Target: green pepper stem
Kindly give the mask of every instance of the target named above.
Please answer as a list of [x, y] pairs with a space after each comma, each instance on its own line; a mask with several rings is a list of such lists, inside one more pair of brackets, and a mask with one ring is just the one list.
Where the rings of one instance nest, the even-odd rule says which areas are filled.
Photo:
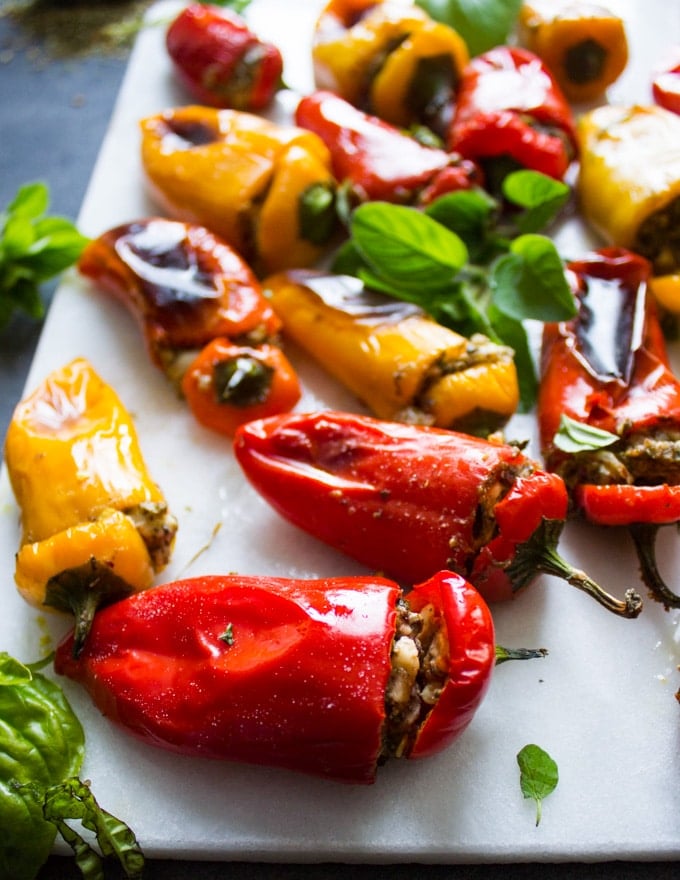
[[548, 654], [548, 650], [544, 648], [533, 649], [527, 648], [506, 648], [502, 646], [496, 645], [495, 650], [495, 665], [499, 665], [505, 662], [513, 660], [523, 660], [544, 658]]
[[635, 546], [640, 566], [642, 578], [649, 591], [652, 598], [662, 603], [667, 609], [671, 607], [676, 608], [680, 607], [680, 596], [672, 592], [661, 576], [656, 563], [655, 548], [656, 538], [660, 525], [651, 523], [637, 523], [628, 527]]
[[527, 541], [517, 547], [515, 556], [506, 571], [511, 580], [513, 591], [516, 592], [529, 583], [540, 572], [558, 577], [589, 595], [609, 611], [625, 618], [636, 618], [642, 609], [642, 600], [638, 593], [631, 588], [625, 592], [623, 600], [618, 599], [607, 592], [584, 572], [575, 568], [557, 553], [557, 543], [564, 524], [563, 520], [544, 520]]

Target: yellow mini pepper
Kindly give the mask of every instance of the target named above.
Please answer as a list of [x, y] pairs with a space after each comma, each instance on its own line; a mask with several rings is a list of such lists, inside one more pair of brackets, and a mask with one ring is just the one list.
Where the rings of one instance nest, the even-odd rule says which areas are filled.
[[465, 41], [453, 28], [435, 21], [418, 6], [396, 0], [330, 0], [322, 10], [314, 30], [312, 52], [315, 83], [317, 87], [335, 92], [357, 107], [401, 128], [424, 124], [443, 134], [452, 108], [458, 79], [470, 59]]
[[584, 114], [577, 123], [581, 157], [577, 193], [584, 220], [609, 244], [627, 248], [649, 259], [653, 268], [652, 290], [657, 289], [672, 311], [680, 311], [680, 290], [676, 280], [680, 270], [680, 116], [655, 105], [610, 106], [604, 105]]
[[418, 307], [366, 290], [358, 278], [310, 270], [295, 270], [276, 274], [264, 280], [264, 288], [283, 323], [284, 332], [357, 397], [377, 416], [384, 419], [426, 424], [484, 434], [501, 427], [516, 410], [519, 397], [517, 377], [512, 351], [479, 335], [468, 339], [428, 318]]
[[227, 241], [258, 271], [270, 272], [289, 267], [310, 265], [317, 260], [335, 230], [336, 217], [334, 200], [336, 184], [331, 171], [330, 155], [322, 140], [313, 133], [291, 125], [284, 126], [247, 112], [188, 106], [169, 110], [143, 119], [140, 124], [142, 135], [141, 153], [143, 167], [156, 197], [169, 213], [178, 219], [203, 225]]
[[33, 606], [72, 612], [76, 618], [76, 642], [80, 650], [97, 606], [151, 586], [154, 575], [168, 563], [178, 526], [158, 486], [153, 482], [144, 463], [134, 424], [114, 390], [97, 375], [87, 360], [79, 358], [50, 374], [33, 393], [16, 406], [7, 434], [4, 453], [10, 481], [21, 513], [22, 537], [16, 559], [15, 580], [22, 597]]
[[595, 3], [576, 0], [530, 0], [522, 5], [517, 25], [521, 44], [539, 56], [550, 70], [567, 98], [575, 102], [584, 102], [599, 98], [611, 84], [615, 82], [624, 71], [628, 61], [628, 43], [623, 20], [604, 6]]

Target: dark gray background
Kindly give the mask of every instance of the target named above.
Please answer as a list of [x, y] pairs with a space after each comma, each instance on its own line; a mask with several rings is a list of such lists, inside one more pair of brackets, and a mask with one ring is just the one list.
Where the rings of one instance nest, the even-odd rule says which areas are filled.
[[[39, 179], [48, 182], [51, 194], [51, 211], [76, 219], [121, 81], [127, 60], [125, 52], [114, 55], [56, 58], [37, 47], [10, 17], [0, 17], [0, 206], [6, 206], [20, 184]], [[472, 866], [420, 865], [373, 865], [222, 863], [196, 863], [153, 860], [148, 862], [147, 880], [217, 880], [323, 880], [404, 880], [411, 877], [432, 880], [558, 880], [589, 878], [596, 880], [667, 880], [678, 877], [676, 865], [671, 863], [513, 864]], [[0, 435], [3, 439], [13, 406], [21, 396], [26, 376], [41, 330], [41, 325], [18, 316], [0, 336]], [[68, 880], [81, 877], [69, 859], [52, 857], [40, 874], [40, 880]], [[43, 291], [49, 303], [54, 285], [50, 285]], [[588, 797], [597, 798], [597, 792], [589, 792]], [[114, 868], [110, 876], [119, 877]], [[0, 3], [0, 13], [7, 4]]]

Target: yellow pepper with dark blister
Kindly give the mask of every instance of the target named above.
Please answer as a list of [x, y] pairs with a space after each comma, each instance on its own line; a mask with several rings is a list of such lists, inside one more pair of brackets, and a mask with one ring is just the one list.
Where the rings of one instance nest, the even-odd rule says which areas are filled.
[[315, 83], [318, 88], [333, 91], [354, 105], [394, 125], [405, 128], [423, 123], [443, 135], [453, 104], [456, 87], [462, 71], [469, 61], [469, 54], [464, 40], [453, 28], [435, 21], [420, 7], [395, 0], [332, 0], [323, 9], [317, 21], [313, 36], [312, 53]]
[[519, 397], [517, 377], [511, 349], [493, 343], [481, 335], [468, 339], [428, 318], [418, 307], [366, 290], [357, 278], [308, 270], [275, 273], [264, 281], [265, 291], [283, 323], [284, 333], [362, 401], [378, 417], [487, 434], [503, 425], [516, 410]]
[[319, 258], [336, 229], [335, 196], [336, 184], [331, 171], [330, 155], [323, 141], [313, 133], [291, 125], [283, 126], [249, 113], [188, 105], [142, 119], [142, 164], [156, 198], [175, 218], [204, 225], [231, 245], [259, 272], [270, 272], [289, 267], [310, 265]]
[[518, 31], [521, 44], [539, 56], [550, 70], [568, 99], [575, 102], [584, 102], [599, 98], [624, 71], [628, 61], [628, 43], [623, 20], [604, 6], [577, 0], [528, 0], [520, 9]]
[[660, 294], [672, 301], [676, 284], [672, 278], [680, 273], [680, 117], [655, 105], [612, 106], [604, 105], [584, 114], [579, 120], [577, 130], [580, 148], [580, 168], [577, 183], [577, 193], [584, 220], [609, 244], [627, 248], [649, 259], [653, 268], [652, 291], [657, 281]]
[[115, 392], [95, 372], [87, 360], [79, 358], [50, 374], [32, 394], [16, 406], [7, 434], [4, 454], [10, 482], [21, 512], [22, 540], [16, 559], [15, 580], [21, 594], [31, 605], [72, 612], [76, 618], [76, 641], [81, 648], [94, 613], [99, 605], [151, 586], [154, 575], [168, 563], [178, 526], [158, 486], [152, 480], [143, 459], [134, 424]]

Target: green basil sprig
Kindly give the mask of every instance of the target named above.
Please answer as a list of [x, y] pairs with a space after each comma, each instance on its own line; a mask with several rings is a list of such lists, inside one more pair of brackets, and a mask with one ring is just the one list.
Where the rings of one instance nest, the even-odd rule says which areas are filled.
[[[129, 879], [141, 877], [142, 854], [130, 829], [124, 823], [101, 810], [92, 796], [87, 785], [78, 779], [85, 752], [84, 730], [60, 687], [39, 672], [52, 658], [32, 665], [24, 665], [5, 652], [0, 652], [0, 829], [0, 876], [20, 880], [34, 880], [50, 852], [58, 832], [73, 847], [77, 863], [85, 880], [103, 879], [102, 857], [116, 856]], [[66, 824], [66, 819], [80, 819], [84, 827], [95, 832], [101, 855], [74, 830]]]
[[575, 420], [562, 413], [558, 430], [555, 435], [553, 441], [555, 446], [566, 453], [574, 454], [586, 451], [593, 451], [610, 446], [619, 441], [620, 438], [616, 435], [606, 431]]
[[528, 169], [509, 173], [503, 183], [502, 201], [477, 188], [443, 195], [424, 210], [382, 202], [371, 202], [358, 206], [349, 217], [349, 238], [334, 258], [333, 271], [359, 276], [369, 287], [417, 304], [438, 322], [468, 336], [479, 332], [514, 349], [520, 387], [521, 411], [529, 411], [536, 401], [537, 379], [524, 321], [564, 321], [576, 315], [576, 304], [566, 278], [563, 261], [551, 239], [538, 232], [556, 217], [569, 197], [569, 186]]
[[37, 319], [43, 317], [45, 308], [40, 291], [40, 286], [76, 262], [88, 240], [67, 218], [47, 215], [49, 204], [49, 193], [46, 184], [35, 182], [20, 187], [13, 199], [4, 211], [0, 211], [0, 330], [6, 325], [15, 311], [20, 310]]
[[544, 750], [536, 744], [528, 744], [523, 747], [517, 755], [517, 760], [520, 770], [520, 787], [525, 798], [534, 800], [536, 804], [536, 827], [540, 824], [542, 813], [542, 801], [555, 790], [559, 780], [558, 766], [551, 756]]

